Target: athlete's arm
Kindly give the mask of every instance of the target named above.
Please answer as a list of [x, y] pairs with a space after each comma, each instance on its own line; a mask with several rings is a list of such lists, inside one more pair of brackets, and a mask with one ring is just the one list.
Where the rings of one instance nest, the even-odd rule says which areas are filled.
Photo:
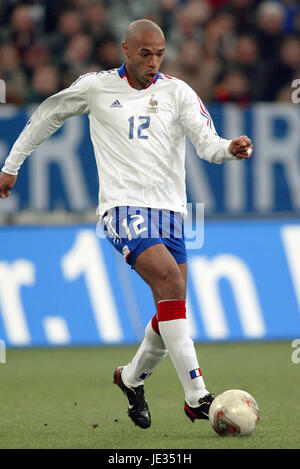
[[251, 140], [245, 136], [238, 137], [232, 140], [229, 140], [219, 137], [216, 132], [212, 119], [201, 100], [193, 90], [185, 83], [181, 82], [178, 95], [179, 101], [179, 107], [180, 121], [184, 128], [186, 133], [190, 138], [199, 156], [204, 159], [210, 162], [221, 163], [235, 159], [248, 158], [250, 157], [247, 150], [252, 147]]
[[89, 91], [92, 84], [95, 79], [95, 74], [87, 74], [80, 78], [68, 88], [46, 99], [37, 109], [17, 139], [5, 161], [5, 164], [0, 175], [0, 198], [7, 198], [10, 194], [10, 189], [14, 186], [20, 167], [26, 158], [46, 139], [62, 126], [65, 120], [69, 117], [89, 112]]

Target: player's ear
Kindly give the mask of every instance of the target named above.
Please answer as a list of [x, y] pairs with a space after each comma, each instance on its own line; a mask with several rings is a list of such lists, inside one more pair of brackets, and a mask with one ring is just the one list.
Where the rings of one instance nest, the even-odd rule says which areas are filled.
[[127, 57], [128, 53], [128, 46], [126, 41], [123, 41], [121, 45], [122, 45], [122, 49], [126, 57]]

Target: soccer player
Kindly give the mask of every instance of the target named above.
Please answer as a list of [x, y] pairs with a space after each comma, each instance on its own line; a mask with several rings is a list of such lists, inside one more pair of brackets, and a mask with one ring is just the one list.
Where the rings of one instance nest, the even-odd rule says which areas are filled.
[[[114, 373], [114, 381], [125, 394], [128, 400], [128, 415], [137, 426], [147, 429], [151, 424], [151, 416], [144, 395], [144, 381], [168, 353], [173, 363], [184, 391], [185, 399], [184, 410], [189, 419], [208, 419], [208, 413], [213, 397], [207, 390], [200, 369], [193, 342], [189, 335], [186, 316], [187, 261], [182, 222], [186, 207], [185, 170], [185, 134], [190, 137], [200, 157], [215, 163], [222, 163], [231, 160], [249, 158], [252, 148], [251, 140], [244, 135], [230, 141], [217, 136], [210, 116], [197, 94], [183, 81], [160, 73], [159, 69], [164, 56], [165, 42], [162, 30], [150, 20], [138, 20], [129, 25], [122, 45], [126, 61], [120, 68], [98, 73], [90, 73], [82, 76], [68, 88], [46, 99], [38, 108], [16, 141], [5, 163], [0, 176], [0, 198], [6, 198], [15, 184], [19, 169], [25, 158], [32, 153], [37, 146], [60, 127], [67, 118], [87, 112], [90, 122], [90, 129], [99, 175], [99, 213], [108, 239], [149, 286], [152, 290], [157, 312], [147, 325], [144, 338], [136, 354], [128, 365], [117, 367]], [[162, 218], [168, 216], [170, 221], [170, 236], [162, 236]]]

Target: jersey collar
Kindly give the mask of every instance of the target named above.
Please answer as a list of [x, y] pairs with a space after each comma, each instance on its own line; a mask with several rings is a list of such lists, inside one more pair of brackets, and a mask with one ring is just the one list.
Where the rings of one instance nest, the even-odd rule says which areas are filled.
[[[125, 62], [117, 69], [120, 77], [121, 78], [127, 77], [126, 78], [130, 86], [135, 89], [130, 82], [129, 78], [126, 71], [126, 66], [125, 68], [126, 63]], [[158, 72], [153, 79], [151, 83], [145, 87], [140, 90], [140, 91], [146, 89], [153, 84], [155, 84], [157, 80], [159, 77], [159, 72]]]

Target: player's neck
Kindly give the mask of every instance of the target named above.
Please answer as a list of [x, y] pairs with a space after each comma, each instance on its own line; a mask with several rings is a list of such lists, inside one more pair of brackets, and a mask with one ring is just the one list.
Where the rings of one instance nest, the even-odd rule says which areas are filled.
[[127, 64], [125, 64], [125, 68], [127, 76], [129, 82], [132, 87], [138, 90], [145, 88], [145, 84], [141, 83], [134, 75], [131, 71]]

